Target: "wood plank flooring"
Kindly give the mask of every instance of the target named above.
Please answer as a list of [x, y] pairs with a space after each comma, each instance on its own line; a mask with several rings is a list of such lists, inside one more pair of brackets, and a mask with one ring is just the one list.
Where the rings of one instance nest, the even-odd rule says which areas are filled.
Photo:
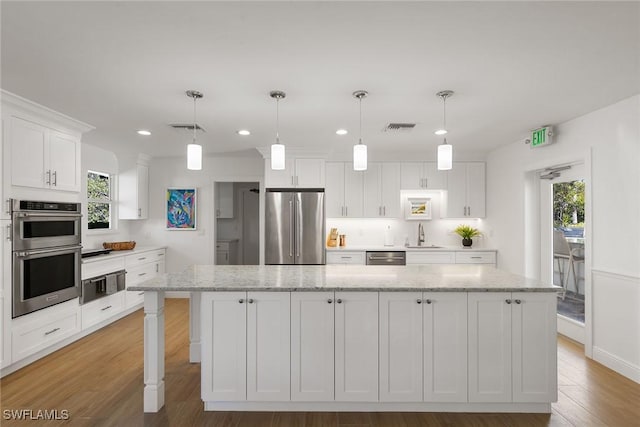
[[[250, 412], [204, 412], [200, 396], [200, 365], [188, 363], [188, 301], [183, 299], [168, 299], [166, 303], [166, 406], [157, 414], [142, 414], [143, 368], [143, 314], [140, 310], [0, 380], [0, 425], [5, 426], [61, 426], [152, 426], [305, 427], [346, 426], [355, 427], [480, 426], [594, 426], [629, 427], [640, 426], [640, 386], [599, 364], [584, 358], [582, 346], [562, 337], [558, 339], [559, 401], [553, 405], [553, 414], [469, 414], [447, 413], [314, 413]], [[3, 419], [6, 409], [69, 410], [69, 421], [14, 421]]]

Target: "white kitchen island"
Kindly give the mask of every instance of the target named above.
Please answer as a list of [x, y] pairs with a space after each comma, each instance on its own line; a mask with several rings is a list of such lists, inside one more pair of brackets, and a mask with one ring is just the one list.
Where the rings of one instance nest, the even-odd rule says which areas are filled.
[[197, 265], [179, 273], [168, 273], [137, 285], [130, 290], [145, 291], [144, 346], [144, 412], [158, 412], [164, 404], [164, 291], [191, 291], [190, 361], [201, 362], [201, 394], [206, 410], [349, 411], [540, 412], [551, 412], [551, 403], [557, 400], [556, 294], [558, 288], [482, 265], [371, 266], [339, 265], [313, 266], [225, 266]]

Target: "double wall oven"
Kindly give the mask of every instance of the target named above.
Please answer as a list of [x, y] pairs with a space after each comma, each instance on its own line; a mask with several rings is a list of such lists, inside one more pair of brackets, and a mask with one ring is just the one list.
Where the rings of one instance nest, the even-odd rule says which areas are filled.
[[65, 301], [78, 297], [80, 292], [81, 246], [81, 203], [48, 202], [40, 201], [12, 200], [12, 272], [13, 294], [12, 317], [16, 317]]

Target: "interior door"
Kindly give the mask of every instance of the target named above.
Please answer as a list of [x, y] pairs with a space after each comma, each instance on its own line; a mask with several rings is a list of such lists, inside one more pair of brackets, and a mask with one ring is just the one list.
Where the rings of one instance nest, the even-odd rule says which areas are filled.
[[294, 242], [294, 237], [292, 220], [294, 216], [294, 193], [273, 191], [275, 192], [267, 192], [265, 196], [265, 264], [293, 264], [295, 259]]

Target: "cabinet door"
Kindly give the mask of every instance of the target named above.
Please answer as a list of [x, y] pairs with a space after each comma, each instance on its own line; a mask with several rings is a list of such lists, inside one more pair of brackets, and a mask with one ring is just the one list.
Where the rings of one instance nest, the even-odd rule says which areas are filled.
[[271, 163], [270, 159], [265, 159], [265, 188], [294, 188], [294, 160], [289, 158], [285, 160], [285, 170], [271, 170]]
[[354, 171], [351, 162], [345, 163], [344, 176], [344, 195], [345, 217], [358, 218], [363, 217], [363, 172], [358, 171]]
[[423, 382], [422, 365], [422, 314], [422, 292], [381, 292], [379, 296], [380, 300], [379, 306], [380, 324], [379, 347], [380, 402], [417, 402], [422, 401], [422, 386]]
[[291, 401], [334, 401], [334, 292], [291, 292]]
[[229, 251], [227, 250], [221, 250], [217, 249], [216, 252], [216, 265], [228, 265], [230, 264], [229, 259]]
[[336, 326], [335, 335], [335, 401], [364, 401], [373, 402], [378, 401], [378, 294], [374, 292], [336, 292], [335, 321]]
[[304, 159], [300, 158], [295, 160], [295, 186], [299, 188], [325, 188], [325, 161], [322, 159]]
[[80, 192], [81, 187], [81, 177], [80, 173], [81, 167], [81, 157], [80, 142], [72, 136], [53, 131], [49, 132], [49, 168], [51, 171], [51, 189]]
[[13, 185], [39, 188], [48, 187], [50, 178], [46, 172], [48, 165], [48, 157], [45, 161], [45, 149], [47, 132], [46, 128], [30, 122], [13, 117], [11, 120], [10, 139], [9, 143], [11, 147], [11, 184]]
[[423, 163], [419, 162], [403, 162], [401, 165], [401, 189], [406, 190], [420, 190], [425, 188], [425, 185], [423, 173]]
[[447, 189], [447, 171], [438, 171], [436, 162], [426, 162], [423, 169], [424, 173], [425, 185], [427, 189], [442, 190]]
[[396, 218], [400, 217], [400, 181], [401, 177], [400, 168], [400, 163], [382, 163], [381, 168], [380, 190], [381, 192], [380, 198], [382, 207], [382, 216], [389, 218]]
[[233, 182], [221, 182], [216, 184], [216, 218], [233, 218], [234, 214], [234, 205]]
[[242, 292], [203, 292], [201, 298], [201, 343], [202, 347], [201, 370], [201, 397], [203, 401], [246, 401], [246, 307], [246, 294]]
[[326, 218], [335, 218], [345, 216], [344, 207], [345, 209], [345, 164], [342, 162], [327, 162], [325, 167], [326, 171], [325, 204]]
[[380, 163], [372, 163], [370, 162], [366, 171], [362, 172], [363, 178], [363, 217], [371, 217], [375, 218], [382, 217], [381, 182], [382, 167]]
[[557, 400], [557, 341], [556, 308], [557, 298], [555, 293], [512, 293], [513, 336], [513, 402], [552, 402]]
[[469, 402], [511, 402], [511, 304], [506, 302], [511, 300], [511, 294], [502, 292], [489, 292], [485, 293], [468, 293], [468, 343], [469, 353]]
[[468, 163], [466, 169], [467, 172], [466, 179], [467, 216], [475, 218], [482, 218], [486, 216], [485, 187], [486, 189], [485, 167], [485, 163]]
[[138, 219], [144, 219], [148, 218], [149, 180], [149, 169], [147, 165], [137, 164], [136, 168], [137, 170], [137, 193], [138, 215]]
[[467, 293], [432, 292], [423, 294], [424, 320], [423, 324], [424, 342], [424, 401], [429, 402], [467, 402]]
[[247, 297], [247, 374], [247, 401], [285, 401], [290, 400], [290, 292], [248, 292]]
[[467, 182], [466, 175], [466, 165], [463, 163], [454, 163], [452, 169], [447, 172], [447, 204], [446, 217], [451, 218], [461, 218], [466, 216], [466, 186]]

